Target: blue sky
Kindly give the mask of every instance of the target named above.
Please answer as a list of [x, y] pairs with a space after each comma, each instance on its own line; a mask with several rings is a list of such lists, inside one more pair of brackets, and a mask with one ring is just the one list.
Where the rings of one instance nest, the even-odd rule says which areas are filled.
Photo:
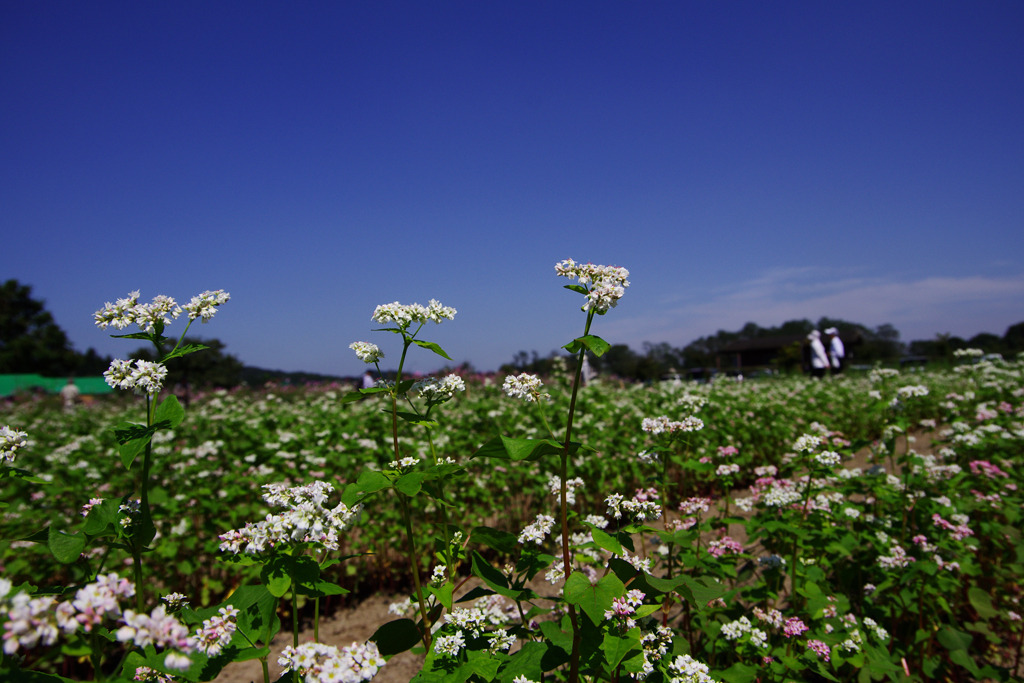
[[[33, 287], [77, 346], [122, 356], [135, 347], [92, 326], [92, 312], [135, 289], [185, 300], [204, 289], [227, 289], [234, 298], [200, 334], [219, 338], [247, 365], [338, 374], [362, 372], [348, 343], [367, 339], [392, 352], [393, 336], [370, 332], [377, 303], [438, 300], [459, 310], [454, 319], [420, 335], [480, 369], [495, 369], [521, 349], [546, 354], [582, 332], [581, 297], [564, 289], [552, 266], [563, 258], [628, 267], [632, 284], [618, 307], [596, 322], [593, 333], [640, 350], [645, 340], [679, 346], [721, 329], [825, 316], [898, 327], [904, 340], [1004, 331], [1024, 314], [1024, 2], [391, 2], [3, 2], [0, 11], [0, 210], [5, 273]], [[412, 369], [430, 371], [442, 360], [424, 350], [410, 359]]]

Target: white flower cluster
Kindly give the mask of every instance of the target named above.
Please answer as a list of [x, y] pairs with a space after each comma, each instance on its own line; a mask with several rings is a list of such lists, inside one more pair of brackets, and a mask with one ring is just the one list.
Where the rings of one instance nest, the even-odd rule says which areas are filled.
[[645, 496], [636, 496], [632, 499], [627, 500], [621, 494], [615, 493], [605, 498], [609, 514], [618, 519], [625, 515], [635, 522], [639, 522], [661, 518], [661, 507], [656, 500], [647, 500]]
[[369, 342], [357, 341], [350, 344], [348, 348], [352, 349], [360, 360], [366, 363], [375, 363], [385, 356], [377, 345]]
[[219, 609], [218, 614], [203, 621], [202, 626], [198, 628], [192, 637], [192, 641], [195, 648], [210, 657], [216, 657], [229, 644], [237, 628], [237, 618], [240, 611], [233, 606], [229, 605]]
[[539, 377], [535, 375], [527, 373], [523, 373], [519, 375], [511, 375], [506, 377], [503, 383], [503, 390], [506, 395], [512, 398], [518, 398], [528, 402], [533, 402], [539, 400], [542, 383]]
[[[575, 494], [576, 489], [584, 486], [584, 482], [582, 478], [577, 477], [566, 480], [566, 500], [568, 505], [574, 505], [576, 501]], [[560, 496], [561, 490], [561, 479], [559, 475], [553, 474], [549, 476], [548, 487], [551, 495]]]
[[753, 627], [747, 616], [742, 616], [737, 620], [723, 625], [721, 631], [722, 635], [728, 640], [737, 640], [747, 634], [749, 634], [749, 642], [756, 647], [764, 647], [767, 643], [768, 636], [766, 632], [760, 629]]
[[543, 542], [544, 537], [550, 532], [554, 524], [554, 519], [551, 515], [538, 514], [534, 522], [523, 529], [518, 538], [518, 542], [521, 544], [528, 542], [532, 542], [539, 545]]
[[338, 550], [341, 533], [350, 527], [360, 513], [361, 507], [348, 508], [343, 502], [332, 508], [325, 507], [328, 494], [333, 491], [333, 486], [326, 482], [315, 482], [307, 485], [289, 488], [282, 484], [269, 484], [262, 487], [267, 491], [262, 498], [271, 506], [286, 508], [282, 514], [268, 514], [264, 520], [255, 524], [249, 523], [242, 529], [229, 531], [221, 535], [220, 551], [229, 553], [257, 555], [273, 549], [278, 545], [316, 543], [329, 550]]
[[422, 459], [409, 456], [407, 456], [397, 460], [389, 462], [388, 467], [389, 469], [402, 471], [410, 469], [419, 463]]
[[798, 438], [793, 447], [796, 452], [811, 452], [821, 443], [822, 439], [819, 435], [809, 434], [804, 434]]
[[138, 647], [144, 649], [150, 646], [170, 650], [164, 662], [165, 667], [177, 670], [187, 670], [192, 663], [185, 653], [194, 651], [193, 642], [187, 628], [172, 615], [166, 614], [166, 605], [158, 605], [150, 614], [138, 613], [130, 609], [125, 610], [123, 618], [124, 625], [116, 631], [116, 639], [121, 642], [129, 642]]
[[643, 418], [641, 426], [642, 430], [656, 436], [662, 434], [673, 434], [679, 432], [684, 433], [698, 431], [704, 428], [704, 424], [702, 420], [694, 416], [688, 416], [680, 421], [672, 421], [666, 416], [661, 416], [654, 418]]
[[225, 303], [230, 299], [230, 295], [222, 289], [217, 290], [207, 290], [193, 297], [190, 302], [182, 307], [188, 314], [189, 321], [201, 318], [203, 323], [207, 323], [215, 314], [219, 306]]
[[71, 634], [80, 630], [90, 633], [107, 619], [119, 620], [123, 624], [116, 632], [117, 641], [132, 643], [142, 648], [152, 646], [170, 650], [163, 664], [168, 668], [178, 670], [187, 669], [191, 663], [187, 655], [195, 650], [188, 636], [188, 630], [174, 617], [166, 614], [166, 606], [160, 605], [148, 615], [121, 609], [120, 600], [135, 596], [135, 585], [111, 572], [110, 574], [98, 576], [96, 580], [78, 589], [72, 599], [59, 603], [51, 596], [33, 598], [24, 590], [10, 596], [12, 585], [9, 580], [0, 579], [0, 615], [5, 616], [3, 653], [10, 655], [22, 649], [53, 645], [61, 633]]
[[459, 375], [452, 373], [440, 379], [431, 377], [418, 381], [413, 385], [412, 390], [418, 393], [420, 397], [426, 399], [429, 405], [437, 405], [451, 400], [456, 392], [465, 391], [465, 382]]
[[371, 680], [386, 662], [374, 642], [370, 641], [363, 644], [355, 642], [340, 650], [336, 647], [319, 643], [306, 643], [297, 647], [289, 646], [284, 649], [278, 659], [278, 664], [286, 671], [297, 671], [307, 683], [358, 683]]
[[694, 659], [689, 654], [677, 656], [669, 666], [669, 683], [715, 683], [714, 679], [710, 677], [708, 666]]
[[398, 301], [388, 304], [377, 305], [371, 317], [376, 322], [384, 324], [392, 322], [404, 329], [414, 322], [422, 325], [429, 321], [439, 324], [443, 319], [452, 320], [457, 312], [455, 308], [443, 306], [438, 300], [430, 299], [428, 306], [423, 306], [417, 303], [402, 305]]
[[593, 310], [599, 314], [605, 314], [611, 307], [615, 307], [629, 285], [629, 271], [622, 267], [587, 264], [579, 264], [571, 259], [567, 259], [555, 264], [556, 275], [573, 279], [578, 279], [579, 283], [585, 287], [589, 285], [587, 295], [587, 303], [581, 308], [585, 311]]
[[985, 355], [983, 349], [971, 348], [965, 348], [963, 349], [958, 349], [954, 350], [953, 355], [958, 358], [980, 358]]
[[928, 396], [929, 392], [928, 387], [923, 385], [906, 385], [908, 386], [899, 387], [896, 391], [898, 399], [903, 399]]
[[15, 430], [8, 425], [4, 425], [0, 430], [0, 457], [8, 462], [14, 461], [19, 450], [27, 446], [27, 433], [22, 431]]
[[132, 390], [137, 394], [146, 394], [152, 396], [158, 394], [167, 375], [167, 367], [160, 363], [141, 360], [126, 360], [114, 359], [104, 375], [105, 381], [111, 388], [126, 390]]
[[915, 561], [914, 557], [907, 555], [906, 551], [898, 545], [894, 545], [889, 549], [890, 555], [886, 556], [879, 556], [878, 561], [879, 566], [886, 568], [903, 568]]
[[874, 368], [869, 373], [869, 381], [872, 383], [878, 383], [897, 376], [899, 375], [899, 370], [888, 368]]
[[841, 463], [841, 457], [839, 453], [832, 451], [823, 451], [815, 456], [814, 460], [819, 464], [826, 467], [833, 467]]

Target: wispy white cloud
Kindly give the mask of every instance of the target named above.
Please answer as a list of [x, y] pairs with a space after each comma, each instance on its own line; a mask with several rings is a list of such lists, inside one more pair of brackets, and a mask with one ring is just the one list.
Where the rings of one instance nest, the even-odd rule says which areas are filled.
[[844, 319], [873, 327], [889, 322], [900, 331], [903, 340], [928, 339], [945, 332], [968, 338], [980, 332], [1003, 333], [1008, 326], [1024, 320], [1024, 274], [1000, 277], [981, 275], [962, 277], [939, 276], [903, 281], [880, 277], [868, 277], [853, 271], [839, 272], [813, 267], [769, 270], [752, 279], [706, 293], [699, 301], [683, 303], [677, 299], [662, 309], [608, 321], [603, 327], [606, 338], [620, 340], [638, 349], [643, 341], [666, 341], [678, 346], [722, 329], [735, 331], [749, 321], [767, 327], [789, 320], [806, 318], [815, 321], [824, 316]]

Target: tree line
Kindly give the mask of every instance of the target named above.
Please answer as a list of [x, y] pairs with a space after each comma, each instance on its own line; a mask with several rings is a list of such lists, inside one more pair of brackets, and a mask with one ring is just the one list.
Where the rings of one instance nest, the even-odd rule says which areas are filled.
[[[763, 327], [751, 321], [736, 331], [720, 330], [712, 335], [701, 337], [682, 347], [674, 347], [666, 342], [657, 343], [645, 342], [639, 352], [624, 344], [615, 344], [602, 356], [588, 359], [592, 368], [601, 374], [637, 381], [652, 381], [675, 375], [698, 376], [705, 370], [733, 368], [727, 353], [740, 342], [770, 340], [778, 342], [778, 352], [765, 369], [781, 372], [798, 372], [803, 370], [805, 337], [813, 330], [836, 328], [847, 349], [847, 364], [870, 366], [876, 364], [892, 365], [907, 359], [934, 364], [948, 364], [953, 362], [955, 350], [972, 347], [1009, 358], [1024, 351], [1024, 321], [1010, 326], [1002, 337], [985, 331], [966, 340], [946, 333], [931, 340], [901, 341], [899, 331], [889, 323], [872, 328], [858, 323], [823, 316], [816, 324], [807, 319], [791, 320], [777, 326]], [[556, 365], [569, 358], [554, 350], [545, 357], [533, 352], [520, 351], [501, 369], [506, 372], [528, 372], [545, 375], [555, 370]]]

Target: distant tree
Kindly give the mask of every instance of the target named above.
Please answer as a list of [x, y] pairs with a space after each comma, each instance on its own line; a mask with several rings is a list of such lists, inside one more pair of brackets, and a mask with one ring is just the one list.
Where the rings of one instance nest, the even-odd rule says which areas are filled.
[[1024, 321], [1023, 321], [1009, 327], [1006, 331], [1003, 337], [1004, 348], [1006, 349], [1006, 353], [1014, 355], [1024, 351]]
[[594, 363], [597, 370], [603, 374], [613, 375], [622, 378], [635, 378], [637, 374], [638, 359], [637, 355], [627, 344], [614, 344]]
[[56, 323], [51, 313], [46, 310], [44, 302], [33, 298], [31, 294], [31, 287], [11, 278], [0, 286], [0, 373], [35, 373], [52, 377], [73, 374], [100, 374], [109, 366], [110, 358], [101, 357], [91, 348], [84, 356], [73, 349], [65, 333]]
[[1004, 353], [1005, 351], [1003, 338], [991, 333], [983, 332], [972, 337], [967, 341], [968, 347], [981, 349], [987, 353]]

